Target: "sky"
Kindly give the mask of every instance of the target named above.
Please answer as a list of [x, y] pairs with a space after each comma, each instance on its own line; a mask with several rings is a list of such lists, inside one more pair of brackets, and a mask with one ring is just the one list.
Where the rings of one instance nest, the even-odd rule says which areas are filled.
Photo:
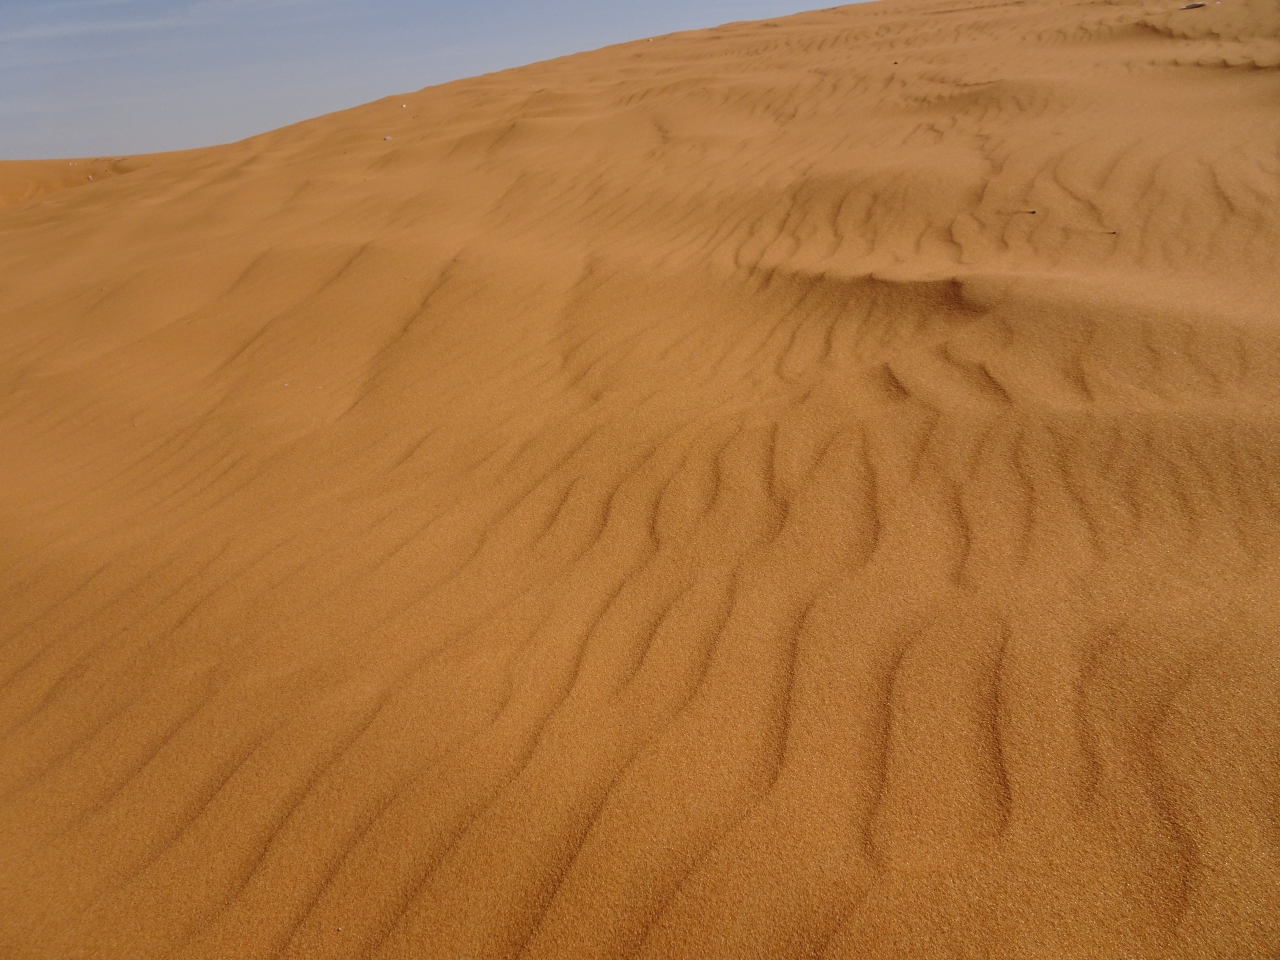
[[831, 4], [832, 0], [554, 0], [542, 3], [514, 0], [151, 0], [0, 0], [0, 158], [19, 159], [121, 155], [196, 147], [232, 141], [307, 118], [438, 83], [629, 40], [739, 20], [768, 18]]

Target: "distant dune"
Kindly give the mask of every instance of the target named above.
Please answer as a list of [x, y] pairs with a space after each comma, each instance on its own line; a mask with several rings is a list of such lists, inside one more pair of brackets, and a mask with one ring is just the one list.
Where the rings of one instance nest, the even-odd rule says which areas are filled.
[[1280, 9], [1273, 0], [1138, 2], [890, 0], [663, 37], [398, 96], [226, 146], [164, 156], [0, 164], [0, 957], [53, 958], [708, 958], [1274, 960], [1280, 955]]

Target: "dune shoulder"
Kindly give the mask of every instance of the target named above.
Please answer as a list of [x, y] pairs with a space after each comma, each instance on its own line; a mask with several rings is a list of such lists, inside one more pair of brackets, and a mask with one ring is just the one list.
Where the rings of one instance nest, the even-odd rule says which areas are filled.
[[142, 158], [0, 163], [0, 956], [53, 958], [507, 958], [1272, 960], [1280, 950], [1280, 13], [1268, 2], [886, 0], [640, 41], [397, 96], [216, 148]]

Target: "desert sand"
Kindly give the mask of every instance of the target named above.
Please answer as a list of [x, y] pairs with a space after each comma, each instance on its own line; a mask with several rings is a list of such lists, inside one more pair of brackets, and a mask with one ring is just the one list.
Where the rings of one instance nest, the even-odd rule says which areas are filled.
[[1270, 0], [1211, 3], [890, 0], [661, 37], [402, 95], [214, 149], [0, 166], [0, 951], [5, 958], [924, 958], [1250, 958], [1280, 956], [1280, 11]]

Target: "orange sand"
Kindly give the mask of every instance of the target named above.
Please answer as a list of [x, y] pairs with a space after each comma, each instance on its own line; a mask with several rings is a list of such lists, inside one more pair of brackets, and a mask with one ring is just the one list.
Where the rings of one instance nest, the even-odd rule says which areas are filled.
[[891, 1], [664, 37], [400, 96], [219, 148], [161, 156], [0, 166], [0, 876], [0, 956], [7, 958], [1152, 958], [1258, 958], [1280, 955], [1280, 19], [1273, 0], [1231, 0], [1180, 13], [1178, 3]]

